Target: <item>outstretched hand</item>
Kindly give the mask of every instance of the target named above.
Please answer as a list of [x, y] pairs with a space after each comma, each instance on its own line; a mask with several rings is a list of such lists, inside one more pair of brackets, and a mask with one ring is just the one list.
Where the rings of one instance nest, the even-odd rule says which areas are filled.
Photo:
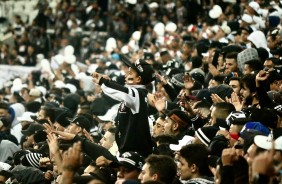
[[106, 75], [101, 74], [96, 72], [92, 73], [91, 75], [93, 79], [93, 82], [97, 84], [99, 84], [99, 82], [101, 78], [110, 79], [110, 77]]
[[76, 142], [78, 143], [74, 143], [72, 147], [67, 150], [69, 151], [64, 152], [63, 157], [63, 164], [62, 162], [63, 167], [62, 167], [64, 171], [70, 171], [74, 172], [82, 163], [83, 159], [83, 156], [81, 150], [81, 142]]
[[49, 156], [56, 154], [59, 150], [59, 146], [58, 142], [57, 138], [58, 139], [56, 135], [51, 133], [48, 133], [47, 136], [48, 140], [47, 138], [48, 147], [49, 145], [49, 150], [51, 155]]
[[164, 96], [162, 95], [160, 94], [162, 93], [155, 93], [154, 99], [153, 102], [155, 106], [155, 107], [158, 111], [159, 112], [163, 112], [161, 111], [165, 110], [166, 106], [166, 101]]
[[71, 133], [59, 131], [53, 131], [53, 133], [57, 134], [59, 139], [66, 140], [73, 140], [75, 136], [76, 135]]
[[259, 87], [260, 86], [260, 82], [265, 81], [269, 76], [270, 75], [269, 72], [265, 71], [266, 70], [261, 70], [258, 74], [257, 72], [256, 79], [256, 87]]

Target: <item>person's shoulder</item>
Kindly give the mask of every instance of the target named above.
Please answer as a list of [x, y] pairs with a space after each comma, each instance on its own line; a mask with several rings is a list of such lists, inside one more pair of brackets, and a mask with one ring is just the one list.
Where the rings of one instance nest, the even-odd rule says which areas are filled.
[[208, 178], [207, 177], [203, 178], [194, 178], [187, 181], [182, 182], [185, 184], [214, 184], [214, 182], [212, 178]]

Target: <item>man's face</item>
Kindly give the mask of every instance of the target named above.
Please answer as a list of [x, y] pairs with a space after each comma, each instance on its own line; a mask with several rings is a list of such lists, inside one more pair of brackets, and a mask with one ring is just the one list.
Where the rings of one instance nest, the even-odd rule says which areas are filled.
[[34, 134], [30, 135], [26, 137], [26, 141], [24, 143], [25, 147], [29, 147], [35, 143], [34, 138]]
[[43, 109], [40, 109], [38, 113], [37, 118], [39, 120], [46, 119], [45, 112]]
[[242, 42], [247, 42], [248, 40], [247, 39], [249, 35], [249, 33], [247, 31], [243, 29], [241, 32], [241, 38]]
[[153, 127], [153, 137], [156, 137], [164, 133], [165, 121], [160, 118], [159, 117], [156, 121], [154, 126]]
[[269, 49], [273, 49], [277, 46], [277, 42], [276, 39], [272, 39], [271, 35], [270, 37], [269, 35], [267, 38], [267, 45]]
[[192, 52], [192, 48], [191, 48], [185, 44], [183, 44], [182, 49], [182, 53], [186, 55], [190, 55]]
[[107, 149], [110, 149], [112, 147], [114, 140], [115, 142], [114, 134], [110, 133], [112, 132], [107, 131], [103, 137], [100, 141], [101, 146], [102, 146]]
[[122, 165], [119, 169], [119, 170], [117, 174], [117, 181], [120, 180], [138, 180], [138, 177], [140, 173], [140, 171], [136, 169], [132, 170], [129, 169], [123, 166]]
[[113, 123], [109, 121], [109, 122], [104, 123], [103, 127], [102, 128], [104, 132], [108, 131], [109, 128], [113, 127]]
[[141, 77], [139, 76], [138, 75], [136, 71], [131, 68], [129, 68], [129, 69], [125, 76], [125, 83], [128, 85], [136, 85], [141, 83]]
[[267, 69], [272, 70], [274, 67], [274, 65], [272, 61], [270, 60], [266, 60], [264, 63], [264, 68], [269, 68]]
[[149, 181], [151, 181], [155, 179], [151, 176], [150, 169], [149, 171], [150, 165], [148, 164], [146, 162], [142, 168], [142, 170], [138, 178], [141, 182], [142, 183]]
[[240, 96], [241, 96], [243, 101], [247, 101], [245, 100], [252, 98], [250, 90], [244, 83], [243, 86], [240, 91]]
[[181, 181], [182, 180], [187, 180], [191, 179], [192, 175], [192, 171], [190, 167], [189, 166], [188, 162], [186, 161], [184, 157], [180, 156], [179, 155], [179, 160], [178, 167]]
[[229, 85], [237, 95], [238, 94], [240, 93], [240, 88], [241, 90], [240, 86], [240, 82], [237, 80], [230, 80]]
[[173, 135], [174, 133], [173, 129], [173, 125], [174, 123], [172, 119], [171, 121], [171, 119], [167, 117], [165, 120], [164, 131], [165, 134], [168, 134]]
[[244, 64], [243, 74], [245, 75], [248, 74], [252, 74], [250, 73], [254, 71], [249, 67], [249, 65], [248, 64]]
[[237, 67], [237, 63], [235, 59], [226, 58], [226, 73], [235, 72], [236, 72], [238, 68]]

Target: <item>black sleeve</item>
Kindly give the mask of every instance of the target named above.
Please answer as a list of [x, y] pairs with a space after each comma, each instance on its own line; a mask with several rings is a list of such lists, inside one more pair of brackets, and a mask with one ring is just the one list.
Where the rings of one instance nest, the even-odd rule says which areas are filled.
[[269, 108], [273, 109], [275, 105], [274, 104], [269, 97], [265, 89], [263, 89], [265, 88], [261, 86], [256, 88], [257, 94], [259, 100], [259, 104], [261, 108]]
[[221, 184], [233, 184], [234, 182], [234, 176], [233, 172], [234, 174], [233, 169], [234, 169], [233, 166], [224, 166], [222, 167], [221, 178]]
[[177, 97], [178, 94], [176, 92], [173, 88], [174, 87], [172, 87], [168, 84], [164, 85], [163, 86], [171, 101], [174, 101]]
[[128, 88], [118, 84], [118, 83], [110, 81], [110, 80], [103, 78], [101, 78], [99, 82], [99, 85], [103, 85], [103, 84], [107, 87], [114, 89], [121, 92], [128, 93]]
[[106, 159], [114, 161], [117, 161], [116, 157], [111, 154], [107, 149], [97, 144], [93, 143], [85, 138], [80, 137], [76, 135], [74, 139], [74, 142], [80, 141], [82, 145], [82, 148], [83, 152], [87, 154], [91, 159], [95, 161], [99, 156], [104, 156]]

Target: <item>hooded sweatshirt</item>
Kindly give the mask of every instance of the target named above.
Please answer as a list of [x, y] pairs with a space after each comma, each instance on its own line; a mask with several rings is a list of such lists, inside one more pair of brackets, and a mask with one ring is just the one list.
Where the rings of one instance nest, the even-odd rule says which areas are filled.
[[25, 108], [23, 104], [19, 103], [14, 103], [16, 104], [12, 104], [9, 108], [9, 111], [11, 118], [12, 123], [11, 128], [11, 134], [13, 135], [17, 138], [18, 142], [20, 142], [22, 135], [21, 131], [22, 127], [20, 123], [17, 119], [18, 117], [23, 116], [21, 115], [25, 112]]
[[248, 37], [248, 40], [252, 42], [256, 47], [257, 48], [261, 48], [259, 47], [265, 48], [268, 52], [269, 50], [269, 48], [267, 46], [267, 41], [265, 36], [263, 32], [261, 31], [256, 31], [252, 32]]

